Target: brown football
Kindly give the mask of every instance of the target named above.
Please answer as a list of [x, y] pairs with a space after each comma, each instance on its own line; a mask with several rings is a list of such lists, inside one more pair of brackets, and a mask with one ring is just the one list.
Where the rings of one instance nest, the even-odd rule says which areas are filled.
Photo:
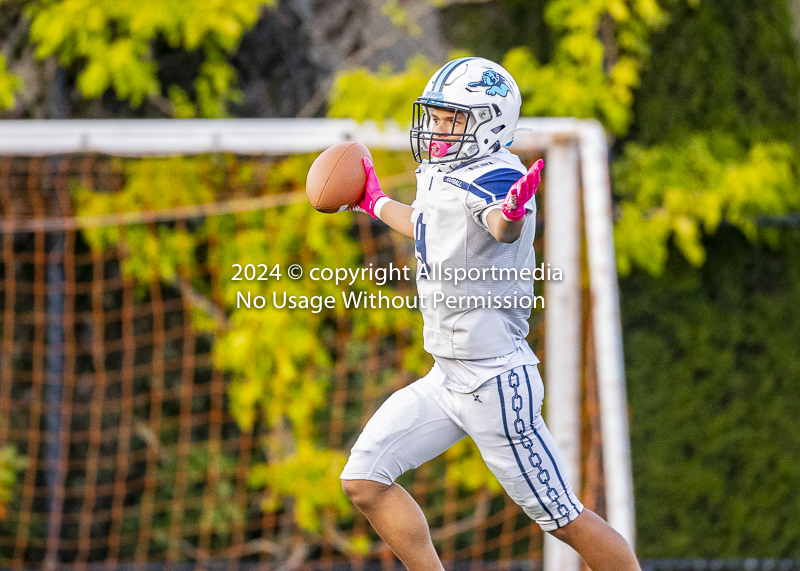
[[341, 207], [357, 203], [365, 194], [366, 176], [362, 161], [363, 156], [372, 160], [371, 154], [365, 146], [355, 142], [343, 142], [332, 146], [320, 154], [313, 163], [308, 172], [306, 186], [306, 192], [311, 203], [316, 210], [326, 213], [334, 213], [339, 211]]

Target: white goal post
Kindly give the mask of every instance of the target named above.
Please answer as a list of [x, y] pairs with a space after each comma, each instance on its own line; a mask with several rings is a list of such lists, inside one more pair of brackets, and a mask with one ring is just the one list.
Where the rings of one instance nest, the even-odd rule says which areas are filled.
[[[517, 133], [512, 150], [523, 153], [543, 152], [546, 162], [545, 227], [547, 264], [562, 270], [563, 280], [545, 282], [545, 377], [547, 381], [547, 423], [561, 451], [575, 490], [580, 490], [582, 347], [581, 242], [585, 236], [591, 297], [591, 313], [599, 395], [608, 522], [633, 545], [635, 538], [635, 527], [629, 433], [617, 277], [613, 241], [612, 213], [606, 135], [599, 123], [587, 120], [522, 118], [517, 125], [531, 130]], [[126, 156], [155, 156], [225, 152], [244, 154], [287, 154], [319, 151], [344, 140], [355, 140], [371, 148], [402, 151], [409, 150], [409, 132], [396, 126], [385, 127], [348, 120], [310, 119], [241, 119], [233, 120], [134, 120], [0, 121], [0, 155], [45, 155], [67, 153], [102, 153]], [[573, 551], [545, 534], [545, 571], [579, 571], [579, 561]]]

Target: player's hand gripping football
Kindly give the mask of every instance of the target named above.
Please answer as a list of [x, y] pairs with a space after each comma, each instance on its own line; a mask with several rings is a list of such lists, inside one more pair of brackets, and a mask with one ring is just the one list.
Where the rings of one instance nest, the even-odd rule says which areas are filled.
[[354, 211], [365, 212], [374, 218], [379, 219], [380, 210], [382, 206], [389, 198], [381, 188], [379, 180], [375, 172], [374, 166], [368, 158], [364, 157], [362, 160], [367, 177], [366, 188], [365, 194], [359, 202], [348, 209]]
[[544, 165], [544, 161], [539, 158], [523, 177], [513, 184], [502, 204], [502, 214], [505, 219], [509, 221], [516, 221], [524, 218], [525, 212], [525, 204], [532, 198], [536, 191], [540, 182], [540, 172]]

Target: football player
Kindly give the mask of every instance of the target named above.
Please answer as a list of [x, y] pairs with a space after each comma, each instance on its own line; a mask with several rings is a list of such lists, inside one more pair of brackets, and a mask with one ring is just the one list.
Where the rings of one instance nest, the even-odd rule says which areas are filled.
[[[506, 148], [512, 142], [521, 108], [520, 92], [512, 76], [500, 66], [483, 58], [466, 57], [451, 61], [435, 73], [414, 105], [410, 145], [418, 163], [416, 199], [410, 206], [391, 199], [382, 191], [370, 159], [363, 159], [368, 178], [366, 196], [353, 210], [364, 211], [415, 241], [417, 285], [424, 322], [424, 347], [436, 361], [428, 375], [393, 394], [374, 414], [353, 447], [341, 477], [344, 491], [410, 571], [442, 571], [423, 513], [411, 496], [394, 481], [399, 475], [435, 457], [469, 434], [482, 456], [510, 497], [544, 530], [571, 545], [594, 571], [641, 571], [634, 554], [625, 540], [598, 516], [583, 506], [573, 491], [557, 449], [541, 415], [544, 388], [537, 367], [538, 359], [526, 342], [534, 282], [519, 278], [522, 268], [534, 269], [535, 194], [544, 164], [540, 159], [529, 170]], [[465, 271], [478, 279], [452, 280], [455, 270]], [[491, 267], [507, 270], [498, 275]]]

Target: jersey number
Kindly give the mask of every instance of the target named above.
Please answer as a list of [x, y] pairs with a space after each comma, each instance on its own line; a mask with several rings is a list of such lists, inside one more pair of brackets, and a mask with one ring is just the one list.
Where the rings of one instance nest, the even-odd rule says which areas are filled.
[[420, 276], [420, 272], [418, 270], [418, 276], [421, 279], [425, 279], [430, 272], [430, 268], [427, 263], [426, 256], [426, 252], [425, 235], [426, 227], [423, 221], [423, 213], [420, 213], [415, 224], [414, 232], [415, 246], [415, 256], [423, 266], [425, 269], [425, 273]]

